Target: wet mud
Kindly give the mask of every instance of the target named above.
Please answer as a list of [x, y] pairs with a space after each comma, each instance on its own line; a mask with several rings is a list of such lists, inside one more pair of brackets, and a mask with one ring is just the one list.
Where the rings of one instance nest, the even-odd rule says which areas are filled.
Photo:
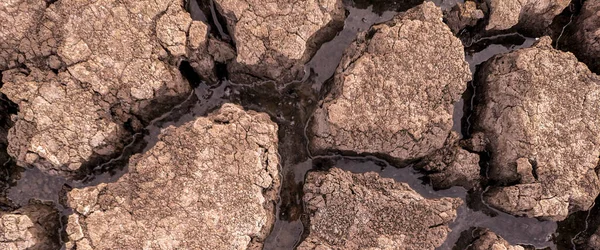
[[[150, 123], [143, 131], [133, 135], [131, 141], [117, 157], [97, 165], [86, 175], [76, 180], [69, 180], [44, 173], [34, 168], [18, 168], [13, 161], [4, 156], [6, 145], [0, 140], [0, 160], [4, 167], [0, 174], [0, 209], [10, 211], [36, 200], [52, 202], [63, 217], [72, 212], [60, 202], [66, 190], [117, 181], [126, 171], [130, 156], [147, 151], [157, 142], [161, 130], [169, 126], [178, 126], [200, 116], [205, 116], [226, 102], [241, 104], [246, 109], [268, 113], [279, 126], [279, 147], [282, 181], [276, 221], [272, 231], [264, 243], [264, 249], [294, 249], [308, 234], [308, 216], [304, 210], [302, 199], [304, 178], [309, 171], [324, 171], [334, 166], [354, 173], [377, 172], [383, 177], [406, 183], [425, 198], [459, 197], [466, 203], [459, 208], [457, 218], [449, 227], [453, 230], [439, 249], [458, 249], [461, 236], [476, 227], [488, 228], [512, 244], [526, 245], [539, 249], [578, 249], [598, 227], [600, 210], [597, 205], [589, 211], [574, 213], [566, 220], [559, 223], [512, 216], [489, 207], [481, 198], [486, 190], [469, 190], [459, 187], [442, 190], [434, 190], [423, 174], [409, 166], [399, 168], [376, 156], [314, 155], [308, 150], [306, 127], [314, 110], [327, 92], [332, 77], [344, 52], [359, 32], [369, 29], [372, 25], [390, 20], [396, 13], [418, 4], [423, 0], [391, 5], [377, 4], [384, 1], [359, 1], [355, 4], [347, 2], [347, 17], [344, 26], [332, 40], [323, 44], [305, 67], [305, 77], [282, 86], [272, 82], [262, 82], [249, 85], [230, 81], [226, 79], [214, 84], [203, 81], [185, 61], [180, 62], [179, 69], [194, 88], [187, 99]], [[469, 40], [465, 47], [466, 59], [473, 73], [477, 72], [477, 66], [496, 55], [531, 46], [537, 40], [517, 33], [510, 33]], [[193, 19], [204, 21], [211, 24], [213, 35], [231, 43], [229, 35], [211, 1], [189, 1], [185, 4]], [[477, 90], [473, 82], [468, 82], [468, 89], [461, 100], [455, 104], [453, 129], [467, 139], [470, 134], [470, 118]], [[440, 1], [433, 1], [444, 9], [450, 9], [457, 1]], [[16, 109], [8, 104], [1, 108], [16, 113]], [[9, 124], [8, 120], [2, 120], [2, 124]], [[0, 95], [0, 105], [4, 99]]]

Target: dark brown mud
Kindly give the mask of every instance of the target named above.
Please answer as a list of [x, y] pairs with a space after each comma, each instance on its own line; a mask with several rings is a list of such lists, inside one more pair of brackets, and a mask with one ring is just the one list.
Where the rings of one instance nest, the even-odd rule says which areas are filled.
[[[8, 131], [13, 125], [11, 118], [11, 116], [17, 113], [18, 109], [17, 105], [10, 101], [4, 94], [0, 93], [0, 166], [2, 169], [0, 172], [0, 210], [11, 210], [11, 206], [6, 198], [6, 191], [15, 180], [16, 168], [7, 152], [8, 143], [7, 139]], [[0, 74], [0, 87], [2, 86], [1, 77], [1, 71]]]
[[568, 51], [574, 49], [574, 41], [570, 38], [574, 35], [576, 23], [580, 14], [583, 4], [586, 0], [572, 0], [569, 6], [563, 10], [561, 14], [555, 17], [551, 26], [550, 27], [551, 34], [553, 41], [553, 46], [557, 49]]

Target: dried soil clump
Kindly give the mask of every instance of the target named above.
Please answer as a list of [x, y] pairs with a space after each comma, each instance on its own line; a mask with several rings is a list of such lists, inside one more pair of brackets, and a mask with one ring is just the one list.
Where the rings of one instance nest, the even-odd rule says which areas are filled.
[[[177, 67], [178, 63], [190, 54], [200, 53], [210, 59], [208, 48], [200, 46], [207, 43], [207, 33], [189, 32], [207, 27], [204, 23], [193, 21], [183, 9], [180, 1], [169, 0], [124, 2], [111, 0], [88, 1], [80, 0], [62, 0], [49, 5], [40, 14], [35, 1], [4, 1], [4, 9], [0, 8], [0, 18], [27, 19], [23, 21], [26, 26], [13, 30], [9, 29], [0, 39], [23, 42], [28, 40], [30, 45], [18, 47], [24, 56], [17, 68], [4, 71], [1, 92], [20, 107], [14, 127], [10, 130], [8, 153], [14, 157], [20, 166], [35, 166], [49, 173], [73, 176], [84, 165], [99, 159], [107, 159], [117, 154], [129, 140], [132, 132], [138, 132], [149, 122], [186, 98], [191, 90], [190, 84], [183, 78]], [[196, 66], [206, 79], [215, 79], [212, 75], [213, 64], [206, 63]], [[15, 6], [35, 14], [31, 20], [14, 10]], [[27, 54], [46, 56], [49, 63], [42, 63]], [[193, 62], [203, 60], [195, 57]]]
[[442, 21], [442, 12], [432, 2], [427, 2], [399, 15], [389, 22], [374, 26], [368, 31], [360, 33], [356, 41], [347, 49], [335, 75], [333, 89], [326, 98], [321, 107], [317, 109], [310, 124], [311, 136], [310, 146], [313, 151], [348, 151], [361, 154], [381, 154], [399, 161], [413, 160], [426, 156], [443, 147], [452, 127], [453, 104], [458, 101], [472, 75], [465, 60], [462, 44]]
[[600, 192], [600, 183], [595, 171], [600, 153], [600, 108], [597, 104], [600, 100], [600, 76], [594, 74], [571, 54], [552, 49], [550, 38], [544, 37], [534, 47], [519, 50], [493, 58], [484, 65], [478, 74], [478, 91], [481, 90], [475, 112], [475, 131], [484, 132], [491, 155], [489, 177], [506, 186], [494, 188], [487, 192], [485, 198], [489, 204], [514, 215], [543, 218], [557, 221], [565, 219], [569, 213], [589, 209], [595, 199]]
[[279, 83], [285, 83], [303, 78], [304, 72], [304, 66], [316, 52], [320, 45], [334, 37], [338, 30], [342, 29], [345, 16], [345, 11], [341, 0], [301, 0], [297, 1], [279, 0], [216, 0], [215, 3], [219, 11], [226, 20], [227, 26], [235, 43], [237, 51], [237, 58], [229, 65], [228, 69], [233, 81], [241, 83], [254, 80], [273, 80]]
[[12, 250], [15, 249], [46, 250], [60, 249], [58, 240], [59, 220], [59, 213], [49, 206], [41, 204], [30, 204], [12, 212], [0, 212], [0, 248]]
[[235, 249], [260, 248], [274, 222], [276, 198], [280, 183], [277, 148], [277, 126], [266, 114], [247, 111], [238, 106], [225, 104], [222, 108], [206, 117], [200, 117], [179, 127], [170, 127], [163, 130], [156, 145], [146, 152], [135, 156], [130, 160], [129, 171], [116, 182], [69, 191], [67, 197], [67, 203], [76, 212], [68, 217], [67, 232], [68, 236], [67, 249], [136, 249], [149, 248], [172, 249]]
[[413, 249], [433, 249], [441, 245], [450, 231], [448, 224], [456, 218], [456, 208], [463, 203], [457, 198], [425, 199], [404, 183], [396, 183], [393, 179], [381, 178], [375, 173], [354, 174], [337, 168], [333, 168], [328, 172], [309, 172], [304, 187], [304, 200], [310, 215], [310, 233], [297, 249]]

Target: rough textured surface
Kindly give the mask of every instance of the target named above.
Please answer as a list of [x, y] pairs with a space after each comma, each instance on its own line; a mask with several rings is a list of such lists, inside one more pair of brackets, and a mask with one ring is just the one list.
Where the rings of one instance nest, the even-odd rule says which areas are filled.
[[[18, 119], [9, 136], [9, 153], [17, 160], [19, 165], [33, 165], [50, 172], [69, 173], [77, 170], [88, 161], [114, 154], [120, 149], [127, 138], [126, 127], [137, 131], [147, 122], [188, 96], [190, 87], [172, 62], [186, 53], [187, 32], [192, 22], [188, 14], [183, 11], [179, 1], [171, 0], [124, 2], [110, 0], [90, 1], [78, 0], [61, 0], [49, 6], [40, 19], [40, 28], [26, 36], [45, 40], [35, 46], [47, 48], [55, 54], [50, 56], [58, 70], [54, 74], [47, 66], [27, 60], [28, 69], [15, 69], [3, 72], [4, 85], [0, 90], [19, 106]], [[196, 37], [200, 42], [207, 37]]]
[[595, 171], [600, 153], [600, 108], [598, 104], [600, 96], [600, 76], [593, 74], [571, 54], [555, 50], [550, 45], [550, 38], [544, 37], [534, 47], [520, 50], [494, 58], [483, 66], [478, 75], [478, 104], [475, 111], [475, 130], [485, 133], [491, 155], [489, 177], [506, 184], [518, 183], [511, 186], [495, 188], [486, 194], [486, 200], [492, 205], [512, 214], [556, 220], [562, 220], [571, 212], [589, 209], [600, 190], [600, 183]]
[[8, 250], [28, 249], [31, 250], [47, 250], [60, 249], [57, 236], [59, 225], [59, 213], [48, 206], [39, 204], [32, 204], [10, 213], [0, 212], [0, 248]]
[[430, 156], [427, 157], [423, 166], [416, 165], [427, 172], [427, 176], [430, 180], [432, 185], [435, 189], [446, 189], [455, 186], [462, 186], [468, 189], [478, 186], [481, 179], [479, 161], [480, 159], [478, 154], [472, 153], [460, 147], [457, 138], [457, 134], [449, 140], [448, 146], [447, 146], [437, 151]]
[[517, 246], [511, 245], [505, 240], [501, 237], [497, 235], [493, 232], [487, 229], [478, 228], [472, 232], [474, 239], [471, 244], [467, 248], [467, 250], [525, 250], [525, 248], [521, 246]]
[[384, 24], [374, 26], [370, 31], [359, 34], [359, 38], [346, 51], [335, 76], [333, 89], [322, 106], [314, 114], [311, 127], [312, 132], [311, 147], [313, 151], [328, 151], [335, 150], [384, 154], [401, 161], [419, 158], [429, 154], [442, 147], [452, 128], [453, 103], [459, 99], [471, 77], [470, 71], [465, 61], [462, 44], [442, 21], [442, 13], [432, 2], [426, 2]]
[[342, 27], [345, 15], [342, 0], [301, 0], [297, 1], [279, 0], [271, 0], [267, 1], [259, 0], [215, 0], [219, 12], [225, 17], [230, 32], [236, 44], [237, 56], [235, 62], [230, 64], [229, 70], [234, 81], [243, 81], [245, 73], [254, 78], [273, 80], [277, 82], [284, 83], [302, 78], [304, 71], [304, 64], [309, 61], [321, 44], [334, 36], [338, 29]]
[[554, 17], [561, 13], [569, 4], [571, 0], [489, 0], [489, 7], [490, 11], [489, 16], [489, 21], [485, 30], [506, 30], [516, 26], [521, 30], [525, 30], [537, 34], [543, 34], [545, 29], [551, 24]]
[[[91, 90], [102, 96], [103, 101], [115, 106], [111, 107], [122, 121], [130, 118], [127, 114], [134, 114], [145, 118], [152, 116], [153, 110], [147, 108], [151, 101], [171, 102], [178, 97], [186, 96], [190, 89], [175, 67], [163, 62], [168, 55], [161, 45], [174, 55], [183, 47], [179, 44], [185, 40], [185, 33], [181, 29], [187, 30], [192, 20], [186, 12], [186, 19], [172, 13], [172, 9], [181, 9], [179, 1], [171, 0], [124, 2], [109, 0], [98, 1], [91, 4], [87, 1], [80, 0], [58, 1], [48, 11], [47, 16], [57, 16], [56, 22], [63, 37], [58, 47], [58, 53], [67, 66], [68, 72], [77, 80], [88, 85]], [[168, 13], [170, 18], [163, 22]], [[171, 32], [166, 36], [165, 29]], [[184, 22], [173, 25], [175, 21]], [[96, 20], [91, 22], [86, 20]]]
[[304, 189], [304, 200], [310, 215], [310, 232], [307, 238], [300, 244], [299, 249], [433, 249], [443, 243], [449, 231], [448, 224], [456, 218], [456, 209], [462, 202], [459, 198], [425, 199], [404, 183], [398, 183], [391, 179], [380, 178], [376, 173], [353, 174], [333, 167], [329, 172], [310, 172], [306, 179]]
[[3, 0], [0, 4], [0, 71], [16, 67], [20, 64], [39, 56], [47, 56], [52, 53], [51, 48], [47, 42], [53, 43], [50, 41], [44, 41], [43, 46], [39, 46], [42, 37], [27, 36], [33, 32], [39, 24], [40, 18], [43, 14], [46, 4], [45, 0]]
[[22, 165], [31, 164], [47, 171], [76, 170], [88, 159], [94, 155], [107, 155], [113, 153], [123, 145], [120, 141], [120, 137], [124, 136], [124, 129], [116, 123], [110, 114], [110, 107], [104, 107], [95, 100], [93, 92], [87, 90], [66, 72], [62, 72], [57, 75], [51, 72], [46, 72], [33, 68], [27, 76], [18, 70], [4, 71], [5, 86], [1, 89], [10, 99], [19, 104], [20, 112], [15, 125], [8, 133], [9, 146], [8, 151]]
[[477, 22], [485, 17], [484, 12], [480, 9], [476, 2], [472, 1], [466, 1], [463, 3], [458, 3], [449, 11], [445, 12], [445, 17], [447, 21], [448, 25], [455, 34], [459, 33], [463, 29], [470, 26], [476, 26]]
[[576, 32], [574, 38], [573, 37], [574, 42], [569, 43], [570, 46], [574, 46], [574, 52], [581, 60], [587, 64], [590, 69], [600, 75], [600, 0], [589, 0], [584, 2], [583, 6], [576, 25]]
[[279, 186], [277, 143], [277, 125], [271, 121], [268, 115], [251, 111], [245, 112], [238, 106], [225, 104], [222, 108], [206, 117], [202, 117], [176, 128], [170, 127], [164, 130], [155, 146], [148, 151], [131, 159], [128, 172], [115, 183], [103, 184], [98, 186], [72, 190], [68, 194], [68, 205], [76, 211], [68, 219], [67, 232], [69, 239], [67, 248], [88, 249], [244, 249], [249, 246], [258, 247], [271, 229], [274, 218], [275, 197]]

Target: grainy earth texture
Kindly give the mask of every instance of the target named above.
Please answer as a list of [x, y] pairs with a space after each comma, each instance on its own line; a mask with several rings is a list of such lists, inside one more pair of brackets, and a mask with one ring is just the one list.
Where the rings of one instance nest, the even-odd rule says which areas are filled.
[[45, 250], [60, 249], [57, 235], [51, 235], [57, 233], [59, 225], [58, 222], [59, 213], [49, 206], [41, 204], [31, 204], [12, 212], [0, 212], [0, 248], [10, 250], [22, 249], [41, 250]]
[[311, 147], [315, 152], [332, 151], [348, 151], [358, 153], [372, 153], [383, 154], [399, 161], [413, 160], [427, 155], [442, 147], [448, 136], [452, 127], [453, 105], [459, 98], [471, 76], [468, 66], [464, 59], [464, 53], [460, 42], [443, 22], [441, 10], [431, 3], [427, 2], [398, 16], [386, 23], [374, 26], [368, 31], [360, 33], [356, 41], [346, 50], [335, 76], [333, 89], [322, 105], [315, 113], [310, 127], [312, 132]]
[[150, 150], [131, 159], [129, 172], [120, 178], [117, 182], [79, 189], [72, 189], [67, 196], [67, 204], [74, 209], [74, 214], [68, 217], [67, 233], [69, 239], [67, 249], [245, 249], [249, 247], [258, 247], [270, 231], [274, 218], [275, 198], [279, 185], [277, 125], [265, 114], [242, 110], [239, 106], [225, 104], [222, 108], [206, 117], [199, 118], [182, 126], [165, 128], [155, 145]]
[[300, 80], [304, 74], [304, 64], [308, 62], [323, 42], [330, 40], [343, 25], [345, 14], [341, 0], [308, 0], [304, 1], [270, 0], [266, 1], [260, 0], [215, 0], [218, 9], [226, 19], [226, 24], [232, 37], [236, 41], [237, 57], [228, 67], [234, 82], [242, 82], [250, 79], [267, 80], [273, 80], [280, 83], [285, 83], [295, 80]]
[[53, 53], [52, 46], [56, 45], [54, 41], [46, 40], [40, 37], [30, 35], [36, 32], [47, 3], [43, 0], [5, 0], [0, 3], [0, 71], [15, 67], [26, 62], [42, 56], [48, 56]]
[[512, 214], [554, 220], [563, 220], [571, 212], [589, 209], [600, 190], [600, 183], [595, 171], [600, 153], [600, 109], [597, 104], [600, 97], [600, 76], [591, 73], [588, 68], [571, 54], [552, 49], [549, 37], [543, 37], [534, 47], [523, 49], [496, 57], [485, 64], [478, 74], [479, 88], [481, 93], [476, 111], [475, 131], [485, 132], [492, 158], [490, 164], [489, 177], [509, 186], [493, 188], [485, 194], [490, 205]]
[[307, 175], [304, 188], [304, 200], [310, 215], [310, 232], [307, 238], [299, 245], [299, 249], [433, 249], [442, 244], [449, 230], [448, 224], [456, 218], [456, 208], [463, 203], [459, 198], [425, 199], [413, 190], [407, 184], [396, 182], [392, 179], [380, 178], [377, 173], [354, 174], [337, 168], [333, 168], [328, 172], [311, 172]]
[[600, 144], [600, 0], [261, 0], [0, 0], [0, 249], [268, 249], [492, 249], [496, 250], [553, 249], [600, 249], [599, 171]]
[[[40, 15], [36, 6], [22, 1], [8, 1], [8, 6], [0, 15], [5, 18], [22, 18], [27, 25], [27, 30], [16, 29], [1, 37], [15, 42], [29, 42], [21, 48], [25, 59], [18, 61], [26, 66], [2, 72], [4, 84], [0, 90], [19, 106], [18, 118], [9, 135], [9, 152], [20, 165], [33, 165], [49, 172], [67, 175], [80, 169], [82, 165], [96, 158], [105, 158], [119, 152], [131, 130], [138, 130], [147, 122], [188, 96], [190, 87], [173, 64], [177, 57], [185, 55], [188, 29], [191, 25], [189, 14], [183, 11], [180, 2], [171, 0], [122, 2], [110, 0], [94, 1], [65, 0], [53, 3]], [[32, 59], [38, 56], [47, 56], [47, 66]], [[14, 11], [13, 4], [36, 15]], [[196, 37], [195, 44], [202, 43], [203, 37]]]
[[571, 0], [489, 0], [489, 20], [485, 30], [499, 31], [510, 29], [514, 27], [520, 30], [535, 34], [543, 34], [544, 29], [551, 25], [553, 18], [560, 14], [569, 4]]

